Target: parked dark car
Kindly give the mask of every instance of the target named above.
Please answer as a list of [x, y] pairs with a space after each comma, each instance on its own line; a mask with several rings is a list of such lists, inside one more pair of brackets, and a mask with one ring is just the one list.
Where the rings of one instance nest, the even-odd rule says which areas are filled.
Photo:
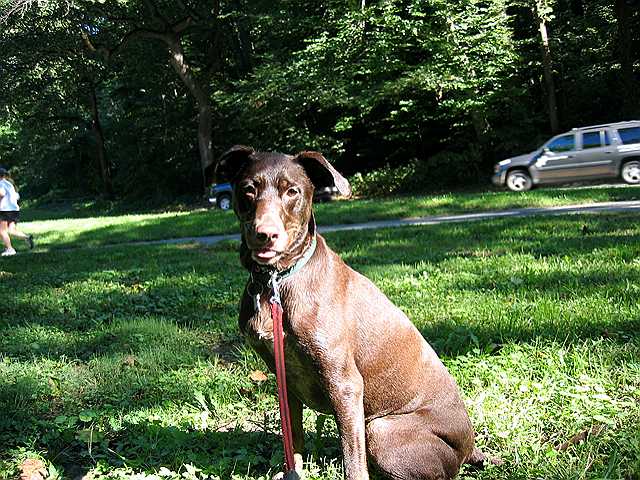
[[547, 141], [536, 151], [504, 160], [495, 165], [492, 181], [495, 185], [504, 186], [514, 191], [526, 191], [537, 185], [612, 178], [619, 177], [628, 184], [640, 184], [640, 120], [623, 122], [578, 128], [556, 136]]
[[228, 183], [223, 183], [221, 184], [212, 184], [210, 188], [209, 202], [213, 205], [223, 210], [227, 210], [231, 209], [232, 205], [232, 186]]
[[[209, 201], [212, 205], [224, 210], [229, 210], [232, 206], [232, 186], [228, 183], [224, 183], [220, 184], [212, 184], [210, 190]], [[325, 187], [314, 190], [314, 202], [324, 202], [331, 201], [338, 193], [337, 187]]]

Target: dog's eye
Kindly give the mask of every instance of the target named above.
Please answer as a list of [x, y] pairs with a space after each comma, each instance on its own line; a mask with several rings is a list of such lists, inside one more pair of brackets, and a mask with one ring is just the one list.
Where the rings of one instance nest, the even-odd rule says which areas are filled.
[[293, 188], [289, 188], [286, 192], [286, 195], [291, 198], [295, 197], [296, 196], [300, 194], [299, 189], [291, 187]]

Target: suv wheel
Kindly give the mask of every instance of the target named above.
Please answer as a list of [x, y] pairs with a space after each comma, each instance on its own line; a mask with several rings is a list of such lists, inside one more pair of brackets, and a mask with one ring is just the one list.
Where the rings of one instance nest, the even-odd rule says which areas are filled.
[[632, 160], [625, 163], [622, 168], [621, 173], [622, 178], [626, 183], [631, 184], [640, 184], [640, 161], [636, 160]]
[[222, 194], [217, 197], [217, 204], [220, 209], [224, 210], [228, 210], [232, 207], [231, 195], [227, 194]]
[[527, 191], [532, 188], [533, 184], [531, 177], [526, 171], [522, 170], [511, 170], [507, 175], [506, 184], [509, 189], [513, 191]]

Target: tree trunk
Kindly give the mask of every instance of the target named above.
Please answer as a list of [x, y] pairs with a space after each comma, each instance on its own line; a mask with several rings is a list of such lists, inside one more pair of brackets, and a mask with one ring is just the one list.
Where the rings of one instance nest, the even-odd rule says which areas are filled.
[[207, 169], [211, 167], [214, 162], [212, 146], [212, 130], [213, 118], [211, 106], [207, 103], [207, 104], [198, 105], [198, 143], [201, 162], [201, 170], [203, 191], [206, 191], [208, 181], [211, 180], [207, 176]]
[[195, 100], [198, 114], [198, 142], [203, 191], [206, 187], [206, 169], [213, 164], [212, 137], [212, 131], [213, 117], [211, 103], [207, 91], [194, 77], [185, 59], [180, 39], [178, 35], [172, 35], [170, 39], [167, 43], [170, 56], [170, 62], [181, 79]]
[[472, 123], [476, 137], [481, 146], [486, 143], [486, 133], [488, 125], [486, 117], [483, 113], [475, 109], [471, 111], [471, 115]]
[[103, 192], [107, 198], [112, 198], [114, 194], [111, 171], [111, 167], [106, 157], [106, 153], [104, 136], [99, 116], [99, 112], [95, 85], [90, 84], [90, 101], [92, 117], [91, 127], [95, 138], [96, 146], [96, 155], [98, 160], [103, 188]]
[[553, 77], [551, 53], [546, 23], [544, 17], [538, 14], [539, 25], [539, 29], [541, 37], [542, 48], [543, 70], [547, 94], [547, 103], [549, 114], [550, 125], [552, 133], [557, 133], [559, 130], [559, 125], [557, 109], [557, 105], [555, 85]]
[[631, 31], [629, 23], [629, 8], [625, 0], [615, 0], [615, 9], [617, 24], [617, 32], [618, 54], [621, 67], [621, 79], [623, 106], [622, 111], [625, 116], [635, 114], [636, 102], [638, 97], [637, 86], [634, 77], [632, 47]]
[[[253, 69], [253, 49], [249, 29], [246, 18], [239, 16], [234, 22], [234, 36], [235, 36], [233, 44], [238, 64], [238, 72], [243, 75], [249, 72]], [[235, 1], [234, 6], [238, 12], [242, 12], [242, 5], [241, 1]]]

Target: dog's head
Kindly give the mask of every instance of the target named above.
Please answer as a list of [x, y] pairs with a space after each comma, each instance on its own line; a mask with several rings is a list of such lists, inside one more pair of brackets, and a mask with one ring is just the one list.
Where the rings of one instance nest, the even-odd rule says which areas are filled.
[[310, 230], [313, 226], [312, 203], [315, 188], [336, 187], [341, 195], [350, 196], [351, 190], [348, 182], [319, 152], [302, 152], [294, 156], [270, 152], [258, 152], [249, 147], [234, 146], [219, 158], [216, 170], [217, 181], [229, 181], [233, 188], [233, 208], [241, 223], [243, 258], [246, 267], [251, 261], [281, 269], [289, 267], [305, 248]]

